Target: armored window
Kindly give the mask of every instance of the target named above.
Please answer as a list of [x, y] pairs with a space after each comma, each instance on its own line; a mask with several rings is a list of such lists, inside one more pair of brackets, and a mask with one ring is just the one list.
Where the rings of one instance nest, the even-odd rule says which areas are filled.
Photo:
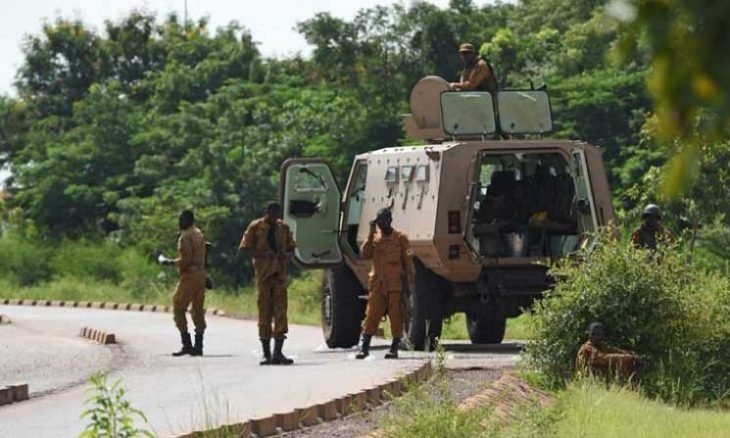
[[497, 99], [499, 110], [500, 129], [505, 133], [528, 134], [541, 134], [551, 132], [552, 128], [551, 106], [548, 94], [543, 90], [533, 90], [517, 91], [510, 90], [498, 92]]
[[398, 167], [396, 166], [389, 166], [386, 171], [385, 177], [385, 181], [388, 183], [397, 183], [398, 181]]
[[401, 179], [406, 183], [410, 182], [413, 175], [414, 166], [411, 165], [401, 166]]
[[418, 165], [416, 169], [416, 175], [415, 177], [417, 182], [421, 183], [430, 181], [429, 180], [429, 167], [426, 165]]
[[297, 192], [326, 192], [328, 188], [320, 169], [316, 169], [312, 170], [307, 167], [301, 167], [294, 175], [294, 190]]
[[441, 103], [444, 133], [455, 136], [462, 135], [487, 135], [495, 132], [496, 128], [493, 99], [491, 93], [487, 92], [445, 92], [441, 94]]

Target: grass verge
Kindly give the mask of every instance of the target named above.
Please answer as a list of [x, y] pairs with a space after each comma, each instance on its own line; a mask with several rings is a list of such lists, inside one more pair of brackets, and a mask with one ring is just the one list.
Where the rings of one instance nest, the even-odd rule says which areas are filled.
[[547, 436], [564, 437], [622, 437], [629, 436], [652, 437], [714, 437], [727, 436], [730, 429], [730, 412], [721, 410], [689, 409], [678, 408], [642, 397], [639, 393], [625, 388], [615, 387], [608, 388], [591, 382], [577, 382], [568, 386], [566, 390], [561, 392], [555, 406], [554, 422], [547, 429]]

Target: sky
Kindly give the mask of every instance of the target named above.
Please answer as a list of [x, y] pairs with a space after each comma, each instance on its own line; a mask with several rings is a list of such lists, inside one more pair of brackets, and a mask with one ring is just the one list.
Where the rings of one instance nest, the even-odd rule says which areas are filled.
[[[411, 0], [251, 0], [187, 0], [188, 17], [193, 18], [209, 16], [212, 28], [223, 25], [235, 20], [250, 30], [264, 56], [284, 56], [299, 52], [305, 55], [311, 53], [304, 39], [293, 29], [297, 23], [312, 17], [318, 12], [326, 11], [337, 17], [348, 19], [353, 18], [358, 10], [379, 4], [383, 5], [397, 3], [411, 4]], [[51, 21], [58, 16], [79, 18], [96, 29], [103, 29], [103, 21], [119, 19], [135, 8], [156, 12], [162, 16], [174, 11], [183, 16], [185, 0], [0, 0], [0, 71], [0, 94], [12, 94], [12, 85], [16, 71], [22, 62], [21, 44], [25, 35], [38, 33], [44, 21]], [[450, 0], [426, 0], [441, 7], [446, 7]], [[487, 1], [475, 1], [478, 5]]]

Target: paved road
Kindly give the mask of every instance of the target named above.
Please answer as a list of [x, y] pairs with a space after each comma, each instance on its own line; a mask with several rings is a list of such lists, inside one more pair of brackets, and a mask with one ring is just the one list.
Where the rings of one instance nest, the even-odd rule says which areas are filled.
[[[79, 418], [86, 398], [86, 378], [95, 371], [110, 372], [110, 380], [122, 379], [129, 401], [147, 415], [150, 428], [159, 436], [170, 436], [227, 423], [239, 422], [326, 401], [385, 381], [419, 365], [427, 358], [426, 354], [406, 352], [399, 361], [385, 361], [380, 350], [366, 361], [354, 361], [354, 350], [329, 350], [324, 346], [320, 329], [316, 327], [292, 326], [285, 352], [297, 361], [292, 367], [262, 367], [257, 364], [261, 354], [254, 322], [209, 316], [204, 357], [173, 358], [168, 354], [178, 347], [179, 340], [169, 314], [87, 309], [0, 306], [0, 312], [11, 317], [14, 324], [0, 326], [0, 384], [29, 383], [32, 400], [0, 407], [0, 437], [68, 437], [78, 435], [86, 421]], [[514, 349], [486, 354], [461, 345], [454, 345], [447, 353], [447, 363], [454, 367], [482, 366], [499, 367], [514, 364], [518, 357]], [[76, 336], [84, 325], [116, 334], [119, 344], [115, 346], [101, 346]]]

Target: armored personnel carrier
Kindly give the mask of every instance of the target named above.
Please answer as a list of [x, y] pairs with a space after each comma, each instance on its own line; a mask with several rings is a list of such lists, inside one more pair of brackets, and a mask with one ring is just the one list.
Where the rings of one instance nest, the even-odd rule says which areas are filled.
[[407, 334], [413, 347], [421, 350], [441, 334], [443, 320], [457, 313], [465, 312], [469, 335], [473, 343], [500, 343], [504, 338], [506, 320], [529, 308], [553, 282], [547, 272], [549, 264], [589, 245], [595, 230], [615, 220], [601, 150], [584, 142], [542, 138], [553, 129], [550, 102], [547, 90], [507, 90], [493, 95], [488, 92], [451, 92], [445, 80], [431, 76], [421, 79], [412, 90], [410, 104], [412, 113], [403, 117], [407, 136], [422, 141], [422, 145], [392, 147], [356, 155], [346, 186], [341, 190], [327, 164], [319, 159], [289, 159], [281, 167], [281, 195], [284, 220], [290, 224], [298, 245], [295, 258], [303, 267], [326, 268], [322, 296], [322, 326], [329, 347], [350, 347], [358, 343], [367, 297], [366, 288], [369, 263], [359, 257], [359, 247], [368, 235], [368, 222], [384, 207], [392, 209], [393, 226], [409, 235], [416, 271], [415, 290], [410, 291]]

